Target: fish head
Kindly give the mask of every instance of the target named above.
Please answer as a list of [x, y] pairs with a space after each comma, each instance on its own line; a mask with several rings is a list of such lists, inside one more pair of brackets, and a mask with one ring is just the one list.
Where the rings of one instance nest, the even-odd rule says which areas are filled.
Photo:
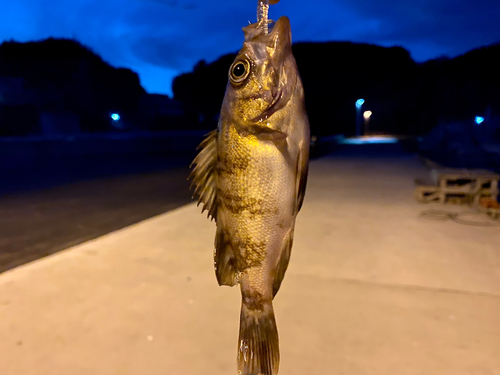
[[266, 33], [262, 25], [255, 23], [243, 28], [245, 35], [245, 40], [242, 48], [239, 52], [229, 70], [229, 77], [224, 104], [233, 117], [247, 123], [251, 122], [255, 123], [264, 122], [275, 113], [284, 107], [290, 99], [297, 85], [298, 73], [291, 46], [291, 29], [289, 19], [283, 16], [275, 23], [270, 32]]

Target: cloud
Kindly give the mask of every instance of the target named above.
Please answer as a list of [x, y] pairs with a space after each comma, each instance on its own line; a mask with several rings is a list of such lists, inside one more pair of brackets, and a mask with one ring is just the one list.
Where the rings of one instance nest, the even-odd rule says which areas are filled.
[[[112, 65], [127, 67], [137, 71], [145, 88], [150, 91], [170, 85], [165, 82], [178, 73], [190, 70], [195, 63], [201, 59], [212, 61], [222, 54], [238, 51], [243, 41], [242, 27], [256, 19], [256, 0], [214, 0], [210, 1], [194, 0], [17, 0], [3, 3], [0, 15], [0, 41], [12, 39], [23, 41], [54, 37], [75, 38], [92, 49]], [[271, 6], [270, 16], [275, 19], [286, 14], [291, 20], [294, 41], [346, 40], [378, 44], [387, 46], [398, 45], [408, 48], [414, 58], [421, 61], [445, 54], [455, 56], [476, 47], [500, 41], [500, 0], [484, 0], [479, 5], [471, 0], [414, 0], [410, 2], [398, 0], [317, 0], [310, 4], [300, 0], [282, 0], [279, 4]], [[170, 92], [169, 87], [162, 92]]]
[[480, 3], [468, 0], [442, 0], [438, 1], [422, 0], [415, 0], [411, 2], [404, 2], [392, 0], [381, 0], [376, 2], [365, 0], [354, 0], [344, 3], [365, 20], [376, 20], [380, 21], [380, 27], [368, 35], [361, 35], [361, 38], [369, 42], [381, 44], [397, 44], [408, 48], [418, 60], [425, 60], [442, 54], [457, 55], [479, 46], [493, 43], [500, 40], [500, 30], [498, 26], [500, 19], [500, 3], [496, 0], [487, 0]]

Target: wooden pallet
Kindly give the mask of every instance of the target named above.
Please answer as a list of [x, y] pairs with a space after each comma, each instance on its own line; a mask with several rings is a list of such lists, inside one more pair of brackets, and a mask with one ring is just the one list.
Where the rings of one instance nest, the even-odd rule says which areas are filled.
[[435, 201], [439, 199], [439, 187], [436, 185], [432, 185], [425, 181], [416, 179], [415, 182], [417, 186], [414, 192], [415, 197], [418, 201], [423, 203], [427, 203]]
[[498, 187], [500, 175], [490, 171], [480, 170], [448, 169], [433, 169], [431, 172], [431, 181], [416, 180], [415, 196], [418, 201], [426, 203], [436, 201], [442, 203], [464, 203], [478, 205], [481, 199], [488, 198], [497, 201], [499, 192]]

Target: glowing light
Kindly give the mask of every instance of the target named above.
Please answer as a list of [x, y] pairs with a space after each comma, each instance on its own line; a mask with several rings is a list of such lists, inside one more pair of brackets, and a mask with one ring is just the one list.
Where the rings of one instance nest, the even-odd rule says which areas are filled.
[[364, 104], [365, 100], [361, 98], [362, 99], [358, 99], [356, 102], [356, 107], [360, 108], [363, 104]]
[[365, 111], [363, 114], [364, 119], [367, 120], [371, 117], [372, 113], [372, 111]]
[[115, 113], [111, 114], [111, 119], [114, 121], [119, 121], [120, 119], [120, 115], [118, 113]]
[[346, 144], [358, 145], [369, 144], [391, 144], [398, 143], [398, 139], [394, 137], [388, 136], [363, 136], [361, 137], [357, 137], [347, 138], [339, 141], [339, 143]]
[[475, 123], [479, 125], [480, 124], [484, 122], [484, 118], [480, 116], [476, 116], [475, 119]]

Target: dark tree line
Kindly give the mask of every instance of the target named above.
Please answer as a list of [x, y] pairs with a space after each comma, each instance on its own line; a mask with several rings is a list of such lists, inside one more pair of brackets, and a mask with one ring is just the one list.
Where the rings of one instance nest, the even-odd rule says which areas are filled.
[[128, 69], [117, 69], [104, 62], [98, 55], [74, 40], [52, 39], [42, 41], [25, 43], [5, 42], [0, 45], [0, 93], [4, 92], [0, 104], [0, 123], [4, 125], [0, 131], [1, 135], [19, 135], [36, 133], [34, 120], [40, 112], [66, 112], [78, 116], [80, 125], [83, 131], [89, 132], [105, 130], [110, 126], [109, 117], [110, 110], [119, 112], [125, 115], [134, 113], [137, 107], [139, 98], [146, 91], [141, 87], [137, 74]]
[[[453, 59], [443, 58], [417, 64], [405, 49], [398, 47], [387, 48], [371, 45], [346, 42], [328, 42], [324, 43], [296, 43], [293, 48], [306, 93], [306, 104], [313, 132], [317, 135], [353, 134], [355, 130], [355, 101], [360, 98], [366, 99], [362, 110], [371, 110], [370, 131], [399, 134], [425, 134], [440, 122], [473, 119], [475, 115], [500, 117], [500, 44], [474, 50]], [[43, 41], [26, 43], [6, 42], [0, 45], [0, 136], [37, 134], [41, 113], [69, 113], [77, 117], [82, 132], [111, 131], [110, 111], [115, 111], [140, 129], [160, 130], [186, 128], [210, 129], [215, 128], [227, 82], [227, 72], [236, 54], [225, 55], [210, 64], [200, 60], [190, 73], [178, 75], [173, 82], [174, 97], [182, 104], [184, 115], [168, 118], [168, 110], [154, 109], [164, 106], [164, 98], [148, 96], [140, 84], [137, 74], [127, 69], [117, 69], [104, 62], [98, 55], [74, 40], [60, 39], [48, 39]]]
[[[441, 121], [472, 119], [479, 114], [500, 115], [500, 74], [497, 69], [500, 64], [500, 44], [474, 50], [454, 59], [442, 58], [419, 64], [414, 62], [407, 51], [400, 47], [386, 48], [372, 45], [343, 42], [322, 43], [296, 43], [293, 48], [306, 93], [306, 104], [313, 132], [319, 135], [344, 134], [353, 134], [355, 130], [355, 101], [360, 98], [366, 99], [362, 110], [371, 110], [373, 114], [370, 123], [370, 131], [413, 135], [426, 133]], [[193, 118], [201, 120], [199, 127], [214, 127], [223, 97], [227, 80], [227, 72], [236, 54], [228, 54], [210, 64], [200, 61], [191, 72], [177, 76], [173, 83], [174, 97], [183, 102], [186, 110]]]

